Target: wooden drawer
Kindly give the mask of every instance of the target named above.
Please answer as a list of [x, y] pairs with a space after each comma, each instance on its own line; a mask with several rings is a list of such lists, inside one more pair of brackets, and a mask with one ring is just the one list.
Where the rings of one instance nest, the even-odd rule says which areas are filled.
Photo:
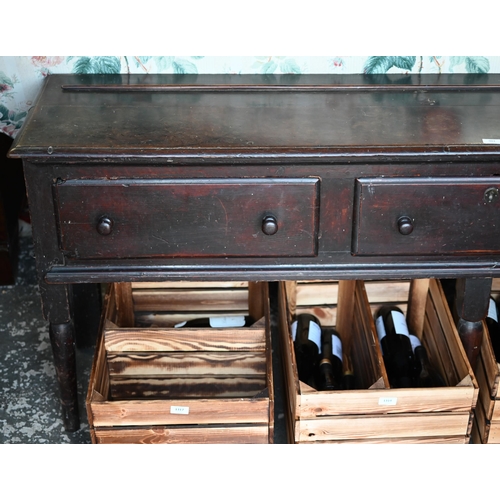
[[[57, 182], [54, 187], [59, 223], [61, 248], [72, 258], [119, 258], [175, 256], [191, 257], [246, 256], [313, 256], [317, 255], [319, 179], [314, 178], [301, 179], [163, 180], [74, 180]], [[263, 221], [270, 217], [267, 227]]]
[[497, 177], [485, 178], [448, 178], [427, 179], [415, 178], [388, 178], [360, 179], [356, 181], [355, 212], [352, 251], [355, 255], [440, 255], [483, 254], [500, 252], [500, 197], [498, 193], [500, 182]]

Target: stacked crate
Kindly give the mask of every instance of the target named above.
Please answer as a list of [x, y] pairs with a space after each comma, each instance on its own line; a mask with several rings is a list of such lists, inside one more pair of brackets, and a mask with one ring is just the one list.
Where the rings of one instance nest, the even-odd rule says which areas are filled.
[[[87, 393], [87, 410], [93, 443], [273, 443], [274, 403], [271, 352], [268, 283], [243, 282], [203, 283], [170, 283], [114, 283], [109, 287]], [[251, 327], [223, 328], [174, 328], [175, 324], [200, 317], [236, 315], [249, 315], [257, 321]]]
[[[475, 419], [473, 429], [471, 442], [474, 444], [500, 444], [500, 394], [498, 394], [498, 387], [500, 379], [500, 365], [496, 360], [489, 336], [486, 322], [483, 322], [484, 334], [480, 353], [478, 357], [477, 364], [474, 371], [479, 385], [479, 392], [478, 403], [475, 409]], [[500, 297], [500, 278], [495, 278], [492, 283], [492, 297], [497, 301]]]
[[[472, 424], [472, 413], [478, 397], [478, 385], [462, 346], [439, 281], [435, 280], [414, 280], [405, 282], [374, 282], [352, 281], [328, 282], [281, 282], [279, 292], [279, 316], [283, 365], [287, 388], [287, 404], [290, 442], [299, 443], [469, 443]], [[318, 391], [298, 379], [290, 325], [293, 317], [300, 312], [309, 312], [317, 316], [324, 326], [335, 326], [343, 342], [344, 352], [350, 355], [357, 381], [357, 389], [349, 391]], [[425, 388], [390, 389], [375, 328], [373, 314], [383, 302], [398, 305], [407, 312], [410, 328], [420, 339], [427, 351], [431, 362], [439, 371], [447, 383], [447, 387]]]

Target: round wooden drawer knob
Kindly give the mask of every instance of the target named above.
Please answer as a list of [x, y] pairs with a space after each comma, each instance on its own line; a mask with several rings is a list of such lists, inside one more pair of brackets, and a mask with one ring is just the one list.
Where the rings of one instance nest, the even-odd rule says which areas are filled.
[[109, 235], [112, 231], [113, 225], [113, 221], [108, 217], [104, 216], [99, 219], [99, 220], [96, 227], [97, 231], [100, 235]]
[[411, 218], [406, 216], [403, 216], [398, 219], [397, 223], [399, 232], [403, 235], [407, 235], [411, 234], [414, 228], [412, 219]]
[[269, 215], [265, 217], [264, 218], [262, 222], [262, 230], [264, 234], [269, 235], [274, 235], [278, 230], [278, 224], [277, 220], [273, 215]]

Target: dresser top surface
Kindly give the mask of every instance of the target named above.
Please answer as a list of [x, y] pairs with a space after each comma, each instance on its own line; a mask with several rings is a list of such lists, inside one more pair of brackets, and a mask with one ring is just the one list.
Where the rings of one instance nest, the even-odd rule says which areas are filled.
[[331, 155], [452, 154], [500, 155], [500, 75], [445, 75], [55, 75], [49, 76], [10, 153], [10, 157], [55, 158], [86, 156], [118, 158], [124, 156], [215, 155], [238, 157], [278, 154], [312, 156]]

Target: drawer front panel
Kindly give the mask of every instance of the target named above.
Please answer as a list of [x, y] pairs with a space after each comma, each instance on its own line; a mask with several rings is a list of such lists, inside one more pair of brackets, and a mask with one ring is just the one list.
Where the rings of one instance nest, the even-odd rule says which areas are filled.
[[59, 220], [61, 249], [75, 258], [124, 258], [170, 256], [197, 257], [240, 256], [313, 256], [317, 254], [319, 199], [319, 180], [315, 178], [293, 179], [172, 180], [168, 181], [122, 180], [72, 180], [55, 184], [54, 188]]
[[355, 208], [352, 249], [353, 255], [433, 255], [490, 254], [500, 252], [500, 179], [496, 177], [488, 178], [443, 178], [425, 179], [405, 178], [361, 179], [356, 180]]

